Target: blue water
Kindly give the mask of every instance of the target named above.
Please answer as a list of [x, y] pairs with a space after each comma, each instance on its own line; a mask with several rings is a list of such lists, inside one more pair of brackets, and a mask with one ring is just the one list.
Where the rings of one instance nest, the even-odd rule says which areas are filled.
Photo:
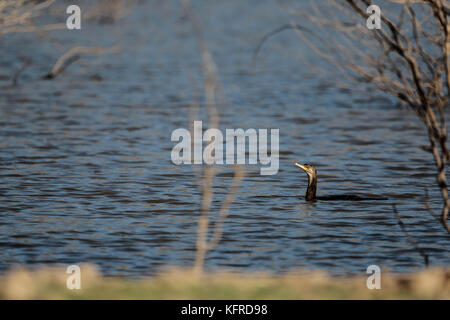
[[[170, 160], [172, 130], [180, 127], [189, 128], [190, 106], [202, 89], [200, 59], [189, 22], [177, 1], [152, 1], [140, 4], [137, 10], [113, 24], [99, 24], [94, 21], [84, 21], [82, 31], [57, 31], [49, 33], [50, 40], [31, 34], [8, 34], [1, 37], [0, 79], [0, 270], [5, 271], [18, 265], [67, 264], [89, 262], [98, 265], [104, 274], [131, 276], [152, 274], [170, 265], [191, 266], [194, 260], [197, 221], [201, 198], [191, 165], [175, 166]], [[227, 104], [221, 110], [221, 128], [280, 128], [280, 170], [276, 176], [260, 176], [258, 166], [246, 166], [246, 176], [226, 221], [223, 238], [218, 248], [207, 254], [206, 269], [261, 270], [280, 272], [298, 268], [320, 269], [339, 274], [364, 273], [368, 265], [375, 264], [399, 273], [423, 268], [423, 259], [410, 245], [398, 225], [391, 206], [395, 203], [411, 235], [428, 254], [432, 265], [450, 265], [448, 236], [440, 223], [425, 210], [424, 187], [429, 188], [431, 205], [438, 214], [441, 202], [435, 181], [433, 158], [419, 147], [427, 144], [426, 131], [412, 112], [375, 93], [357, 93], [333, 88], [333, 79], [323, 79], [306, 68], [299, 56], [319, 66], [322, 62], [291, 31], [267, 41], [259, 55], [256, 69], [251, 66], [252, 51], [263, 34], [290, 21], [290, 16], [273, 1], [209, 1], [193, 6], [204, 28], [206, 41], [217, 65]], [[350, 192], [387, 195], [388, 201], [306, 203], [303, 197], [307, 183], [306, 175], [292, 164], [296, 161], [316, 164], [319, 174], [318, 193], [323, 195]], [[123, 48], [120, 53], [84, 57], [51, 82], [40, 79], [52, 68], [58, 57], [74, 45], [107, 46], [116, 44]], [[232, 180], [232, 169], [223, 166], [214, 181], [213, 216], [217, 212]], [[11, 86], [11, 73], [19, 69], [27, 55], [32, 61], [20, 76], [18, 86]], [[199, 119], [207, 118], [202, 104]]]

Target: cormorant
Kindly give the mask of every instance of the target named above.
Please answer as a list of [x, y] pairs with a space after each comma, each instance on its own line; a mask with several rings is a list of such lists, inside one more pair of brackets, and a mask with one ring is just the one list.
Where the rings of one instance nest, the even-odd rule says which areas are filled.
[[305, 171], [308, 176], [308, 185], [305, 197], [306, 201], [327, 200], [344, 200], [351, 201], [374, 200], [388, 200], [387, 198], [377, 197], [376, 198], [372, 197], [363, 197], [358, 195], [350, 194], [335, 195], [325, 196], [320, 197], [316, 196], [317, 186], [317, 170], [313, 165], [309, 164], [303, 164], [295, 163], [295, 165]]

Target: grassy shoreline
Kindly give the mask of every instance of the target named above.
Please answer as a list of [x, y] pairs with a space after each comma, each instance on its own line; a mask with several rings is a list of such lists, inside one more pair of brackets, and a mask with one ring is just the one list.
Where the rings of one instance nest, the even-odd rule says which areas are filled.
[[381, 290], [369, 290], [366, 286], [367, 277], [361, 276], [333, 277], [319, 271], [307, 272], [298, 271], [276, 276], [264, 273], [230, 273], [222, 272], [210, 273], [199, 276], [188, 270], [170, 269], [156, 276], [138, 280], [104, 277], [92, 265], [81, 265], [81, 290], [67, 290], [66, 282], [69, 275], [63, 267], [49, 267], [33, 270], [22, 268], [9, 271], [0, 277], [0, 299], [450, 299], [450, 268], [434, 268], [414, 273], [404, 274], [381, 273]]

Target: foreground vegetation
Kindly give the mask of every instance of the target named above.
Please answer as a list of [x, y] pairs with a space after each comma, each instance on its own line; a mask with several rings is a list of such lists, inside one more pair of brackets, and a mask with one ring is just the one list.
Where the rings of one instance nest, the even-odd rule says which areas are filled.
[[450, 269], [430, 269], [416, 273], [399, 275], [383, 274], [381, 281], [382, 290], [369, 290], [366, 286], [367, 277], [332, 277], [320, 272], [294, 272], [280, 276], [258, 273], [247, 274], [223, 273], [206, 274], [200, 277], [187, 270], [170, 270], [157, 276], [136, 280], [102, 277], [93, 266], [83, 265], [81, 271], [81, 290], [70, 290], [65, 286], [68, 275], [63, 268], [43, 268], [38, 270], [16, 269], [0, 277], [0, 299], [7, 299], [450, 299]]

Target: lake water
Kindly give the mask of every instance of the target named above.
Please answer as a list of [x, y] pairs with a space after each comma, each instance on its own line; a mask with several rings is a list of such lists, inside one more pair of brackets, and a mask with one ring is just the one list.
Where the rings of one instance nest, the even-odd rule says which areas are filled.
[[[180, 127], [189, 128], [189, 110], [196, 93], [202, 91], [200, 60], [189, 22], [177, 1], [151, 1], [140, 5], [136, 11], [114, 24], [83, 23], [82, 31], [58, 31], [49, 34], [50, 39], [33, 34], [3, 35], [1, 39], [0, 76], [0, 270], [4, 271], [19, 265], [94, 263], [107, 275], [134, 276], [152, 274], [167, 266], [188, 266], [193, 264], [197, 224], [201, 195], [195, 184], [192, 166], [171, 164], [170, 153], [175, 143], [170, 141], [172, 131]], [[435, 171], [432, 156], [419, 148], [427, 143], [426, 130], [412, 112], [372, 93], [355, 93], [333, 88], [332, 81], [310, 73], [299, 57], [318, 65], [322, 62], [291, 31], [267, 41], [260, 53], [256, 69], [251, 68], [252, 51], [263, 34], [290, 21], [290, 16], [272, 1], [210, 1], [194, 8], [203, 24], [207, 43], [217, 64], [227, 103], [221, 111], [221, 128], [280, 128], [280, 170], [276, 176], [260, 176], [258, 166], [247, 166], [245, 179], [226, 221], [223, 238], [218, 248], [208, 253], [206, 263], [207, 270], [226, 269], [247, 271], [264, 270], [279, 272], [300, 268], [326, 270], [335, 274], [362, 274], [371, 263], [399, 273], [423, 268], [423, 258], [411, 247], [398, 225], [391, 205], [395, 203], [410, 233], [430, 256], [431, 265], [450, 265], [449, 238], [439, 221], [434, 220], [424, 208], [424, 187], [430, 190], [430, 202], [436, 213], [440, 212], [440, 196], [435, 184]], [[295, 161], [316, 164], [319, 174], [318, 195], [352, 192], [389, 196], [387, 201], [305, 203], [307, 176], [293, 165]], [[50, 71], [58, 57], [74, 45], [107, 46], [117, 44], [123, 48], [120, 53], [82, 58], [53, 81], [45, 81], [40, 78]], [[232, 180], [232, 169], [223, 167], [215, 179], [213, 210], [216, 214]], [[11, 86], [11, 72], [20, 69], [23, 57], [30, 57], [32, 62], [20, 76], [18, 86]]]

